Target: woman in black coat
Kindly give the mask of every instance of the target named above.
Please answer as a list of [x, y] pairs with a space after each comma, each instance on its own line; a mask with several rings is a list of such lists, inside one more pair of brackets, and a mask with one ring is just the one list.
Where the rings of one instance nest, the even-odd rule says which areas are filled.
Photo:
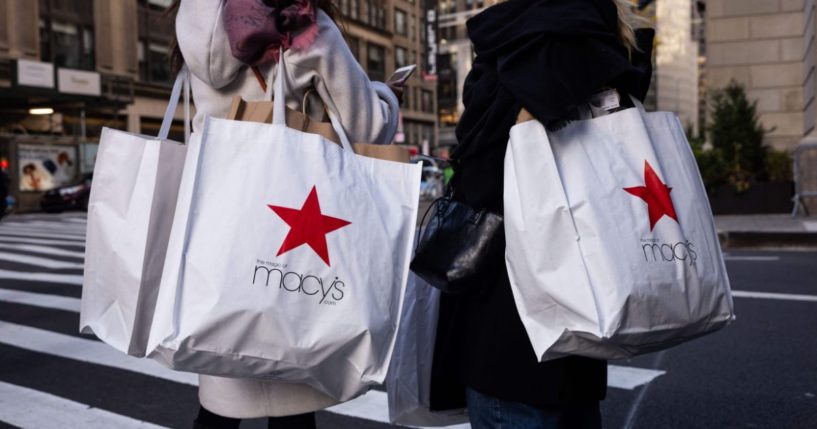
[[[510, 131], [523, 107], [553, 132], [578, 117], [578, 107], [586, 106], [591, 96], [606, 88], [616, 88], [620, 94], [630, 94], [643, 100], [650, 84], [653, 30], [632, 30], [627, 17], [632, 14], [628, 0], [508, 0], [487, 9], [467, 22], [468, 33], [477, 54], [464, 86], [465, 111], [457, 128], [458, 146], [451, 155], [455, 172], [452, 183], [456, 199], [476, 209], [486, 208], [501, 214], [503, 207], [503, 162]], [[470, 292], [464, 296], [446, 295], [442, 297], [432, 373], [431, 408], [437, 411], [468, 406], [473, 428], [601, 428], [600, 402], [606, 395], [607, 362], [576, 356], [539, 363], [515, 306], [502, 252], [487, 265]]]

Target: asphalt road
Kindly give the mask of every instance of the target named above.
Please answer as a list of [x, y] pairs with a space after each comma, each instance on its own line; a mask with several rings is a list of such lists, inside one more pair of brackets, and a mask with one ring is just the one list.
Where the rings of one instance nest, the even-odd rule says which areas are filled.
[[[720, 332], [659, 353], [611, 363], [612, 376], [603, 409], [605, 428], [817, 428], [817, 252], [769, 252], [741, 251], [727, 254], [727, 265], [735, 292], [736, 322]], [[120, 354], [92, 337], [77, 333], [83, 245], [84, 217], [76, 212], [63, 215], [33, 215], [9, 217], [0, 222], [0, 428], [14, 427], [125, 428], [189, 427], [197, 409], [195, 378], [130, 361], [122, 364]], [[319, 428], [393, 429], [386, 421], [384, 394], [376, 391], [362, 401], [318, 414]], [[265, 429], [263, 420], [244, 422], [243, 428]]]

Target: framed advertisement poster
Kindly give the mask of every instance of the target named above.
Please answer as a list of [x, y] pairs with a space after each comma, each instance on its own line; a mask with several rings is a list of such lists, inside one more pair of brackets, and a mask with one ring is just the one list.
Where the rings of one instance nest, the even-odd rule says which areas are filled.
[[76, 147], [65, 145], [47, 145], [19, 144], [18, 149], [19, 187], [21, 191], [45, 191], [71, 183], [77, 175], [78, 164]]

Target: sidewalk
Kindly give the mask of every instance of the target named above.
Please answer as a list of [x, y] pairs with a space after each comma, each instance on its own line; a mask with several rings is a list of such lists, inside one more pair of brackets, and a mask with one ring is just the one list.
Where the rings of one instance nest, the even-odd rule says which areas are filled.
[[800, 247], [817, 248], [817, 217], [807, 217], [799, 216], [794, 218], [787, 214], [772, 214], [770, 215], [729, 215], [715, 216], [716, 226], [723, 248], [772, 247]]

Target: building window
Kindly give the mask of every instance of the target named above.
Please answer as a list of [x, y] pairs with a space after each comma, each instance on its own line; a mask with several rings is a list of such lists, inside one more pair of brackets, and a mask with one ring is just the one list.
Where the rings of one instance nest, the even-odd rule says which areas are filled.
[[385, 47], [370, 43], [367, 46], [367, 69], [370, 79], [377, 81], [385, 81]]
[[403, 11], [399, 9], [395, 9], [394, 16], [395, 33], [402, 36], [408, 36], [407, 21], [407, 14]]
[[66, 22], [56, 21], [51, 21], [51, 28], [52, 44], [53, 50], [51, 53], [54, 64], [59, 67], [88, 70], [94, 70], [94, 42], [93, 31], [89, 28], [83, 28], [79, 25]]
[[93, 2], [89, 1], [70, 0], [40, 0], [40, 27], [41, 59], [46, 62], [51, 62], [60, 67], [87, 70], [95, 70], [95, 48], [93, 10]]
[[49, 25], [42, 19], [39, 20], [40, 34], [40, 44], [41, 60], [47, 62], [51, 62], [52, 60], [51, 52], [50, 33]]
[[422, 111], [428, 113], [434, 113], [433, 94], [431, 91], [426, 90], [422, 90]]
[[167, 19], [164, 15], [167, 5], [173, 3], [166, 0], [140, 0], [138, 11], [138, 47], [139, 77], [141, 81], [157, 84], [172, 84], [173, 78], [170, 66], [170, 46], [174, 36], [172, 21]]
[[367, 8], [366, 23], [381, 30], [387, 30], [386, 19], [386, 10], [382, 0], [366, 0]]
[[145, 41], [140, 41], [138, 48], [139, 67], [140, 77], [141, 81], [156, 83], [171, 83], [171, 72], [168, 57], [169, 53], [169, 49], [166, 45], [157, 43], [152, 43]]
[[347, 43], [353, 55], [358, 61], [362, 63], [361, 59], [360, 44], [360, 39], [352, 36], [347, 36]]
[[405, 67], [408, 63], [407, 60], [408, 54], [406, 49], [402, 47], [395, 47], [395, 68]]
[[350, 19], [358, 20], [360, 16], [359, 11], [360, 7], [359, 4], [359, 0], [341, 0], [341, 11], [345, 17], [352, 18]]

